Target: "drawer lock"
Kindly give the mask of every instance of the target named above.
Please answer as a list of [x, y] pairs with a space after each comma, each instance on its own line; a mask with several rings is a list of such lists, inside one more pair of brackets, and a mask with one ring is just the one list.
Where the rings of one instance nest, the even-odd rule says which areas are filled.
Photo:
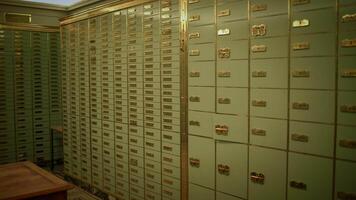
[[229, 16], [231, 13], [230, 9], [226, 9], [224, 10], [220, 10], [222, 11], [218, 12], [218, 15], [216, 16], [221, 17]]
[[191, 126], [200, 126], [200, 122], [198, 121], [190, 121], [189, 124]]
[[295, 51], [299, 50], [303, 50], [310, 49], [310, 45], [309, 42], [299, 42], [301, 43], [297, 43], [293, 44], [292, 50], [293, 49]]
[[228, 165], [224, 165], [220, 164], [218, 166], [218, 171], [220, 174], [228, 176], [230, 173], [230, 167]]
[[356, 113], [356, 105], [350, 105], [352, 106], [347, 105], [343, 105], [340, 107], [340, 111], [346, 113]]
[[262, 184], [264, 184], [265, 176], [264, 174], [255, 172], [251, 172], [250, 176], [250, 180], [255, 183]]
[[341, 41], [341, 46], [345, 48], [356, 47], [356, 39], [345, 39]]
[[189, 98], [190, 102], [200, 102], [200, 97], [194, 96], [196, 97], [192, 96]]
[[192, 56], [199, 56], [200, 54], [200, 50], [196, 49], [194, 49], [190, 51], [189, 55]]
[[340, 140], [339, 142], [339, 146], [341, 147], [353, 149], [356, 149], [356, 141], [352, 140]]
[[194, 16], [190, 16], [189, 18], [189, 22], [199, 21], [200, 19], [200, 15], [196, 15]]
[[356, 13], [354, 14], [346, 14], [342, 16], [342, 21], [343, 23], [356, 21]]
[[195, 158], [191, 158], [189, 159], [190, 161], [190, 165], [193, 167], [199, 168], [200, 166], [200, 160]]
[[261, 101], [257, 100], [253, 100], [252, 103], [253, 106], [256, 107], [266, 107], [267, 106], [267, 102], [266, 101], [262, 101], [261, 99]]
[[267, 50], [267, 46], [263, 45], [255, 45], [251, 47], [251, 51], [254, 53], [259, 53], [268, 51]]
[[196, 33], [190, 33], [189, 35], [189, 39], [193, 39], [200, 38], [200, 33], [198, 32], [194, 32]]
[[228, 98], [219, 98], [218, 101], [219, 104], [230, 104], [231, 102], [232, 101]]
[[343, 71], [341, 75], [341, 77], [346, 78], [356, 78], [356, 70], [351, 70], [353, 71], [349, 70], [351, 71]]
[[310, 77], [310, 72], [306, 70], [295, 70], [297, 71], [293, 71], [292, 76], [296, 78], [299, 78]]
[[302, 190], [307, 190], [307, 185], [305, 183], [301, 182], [291, 181], [290, 183], [290, 187]]
[[265, 24], [262, 24], [258, 25], [253, 25], [251, 29], [251, 35], [254, 36], [262, 36], [266, 35], [267, 31], [267, 26]]
[[224, 125], [216, 125], [215, 127], [215, 131], [217, 135], [226, 135], [224, 136], [228, 135], [229, 130], [228, 126]]
[[226, 72], [222, 71], [223, 72], [218, 72], [218, 77], [224, 78], [231, 77], [231, 73], [230, 72]]
[[230, 54], [231, 52], [230, 48], [221, 48], [218, 50], [219, 58], [230, 58]]
[[265, 71], [253, 71], [252, 73], [252, 77], [256, 78], [260, 78], [267, 77], [267, 72]]
[[229, 35], [230, 33], [230, 29], [226, 29], [228, 28], [224, 29], [219, 29], [217, 33], [218, 37], [219, 36]]
[[200, 77], [200, 72], [190, 72], [189, 75], [191, 77]]
[[309, 104], [305, 103], [298, 103], [296, 102], [292, 104], [293, 109], [298, 110], [309, 110]]
[[291, 137], [292, 140], [294, 141], [303, 142], [307, 143], [309, 139], [309, 137], [305, 135], [296, 134], [292, 134]]
[[266, 136], [266, 130], [253, 128], [251, 131], [251, 132], [253, 135], [262, 136]]
[[297, 20], [293, 21], [292, 26], [295, 28], [306, 27], [310, 25], [310, 21], [307, 19], [300, 19], [302, 20]]

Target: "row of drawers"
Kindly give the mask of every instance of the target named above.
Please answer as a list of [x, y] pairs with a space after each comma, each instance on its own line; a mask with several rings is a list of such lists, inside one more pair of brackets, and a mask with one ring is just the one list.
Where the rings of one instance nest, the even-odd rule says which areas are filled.
[[355, 56], [347, 56], [343, 57], [339, 57], [339, 69], [336, 73], [336, 57], [319, 58], [291, 58], [290, 74], [288, 75], [288, 59], [273, 59], [251, 60], [250, 65], [250, 75], [249, 74], [249, 65], [247, 60], [224, 61], [218, 61], [215, 68], [215, 62], [210, 61], [204, 62], [192, 62], [188, 64], [188, 84], [192, 86], [215, 86], [215, 84], [219, 87], [248, 87], [249, 82], [248, 77], [250, 77], [250, 86], [254, 88], [288, 88], [288, 76], [289, 76], [290, 88], [303, 89], [335, 89], [336, 85], [336, 81], [335, 74], [338, 73], [338, 89], [343, 90], [356, 90], [356, 82], [353, 64], [356, 60]]
[[[248, 88], [218, 88], [215, 100], [215, 88], [207, 87], [189, 87], [188, 95], [189, 101], [189, 110], [213, 112], [223, 113], [230, 114], [248, 115]], [[335, 92], [329, 91], [292, 90], [291, 89], [289, 97], [290, 107], [289, 111], [291, 120], [331, 123], [335, 123]], [[276, 118], [287, 119], [288, 109], [288, 90], [282, 89], [251, 89], [251, 94], [250, 115], [254, 116]], [[355, 125], [355, 92], [338, 92], [338, 101], [337, 112], [338, 116], [337, 123]]]
[[[210, 151], [201, 153], [200, 149], [196, 148], [194, 142], [198, 142], [192, 135], [189, 139], [193, 143], [189, 145], [189, 182], [213, 189], [216, 181], [216, 190], [243, 198], [247, 198], [247, 190], [249, 194], [249, 199], [261, 199], [265, 198], [272, 199], [285, 199], [286, 189], [286, 185], [288, 185], [288, 199], [298, 199], [302, 196], [305, 200], [316, 196], [325, 199], [332, 199], [333, 177], [333, 171], [334, 167], [332, 159], [323, 158], [294, 153], [289, 153], [288, 158], [286, 152], [258, 147], [247, 147], [247, 145], [228, 143], [216, 143], [216, 163], [210, 157], [214, 154], [215, 144], [208, 139], [199, 139], [199, 147], [208, 144]], [[355, 193], [351, 185], [353, 180], [349, 178], [348, 171], [342, 171], [346, 169], [350, 170], [354, 167], [354, 163], [340, 161], [336, 161], [336, 187], [338, 192]], [[311, 170], [316, 167], [321, 170], [318, 171]], [[249, 179], [248, 187], [245, 179]], [[268, 181], [272, 176], [273, 182]]]
[[[277, 38], [257, 39], [251, 40], [250, 49], [248, 46], [248, 40], [226, 41], [219, 42], [216, 47], [215, 43], [199, 44], [193, 44], [188, 46], [188, 58], [189, 62], [215, 60], [215, 54], [218, 61], [241, 59], [248, 59], [250, 50], [250, 59], [275, 58], [279, 58], [288, 57], [288, 45], [289, 41], [287, 37], [279, 37]], [[335, 45], [336, 43], [334, 34], [319, 34], [317, 35], [302, 35], [294, 37], [291, 41], [290, 53], [291, 57], [300, 57], [323, 56], [336, 56], [336, 50]], [[339, 55], [356, 55], [355, 31], [341, 36], [339, 47]]]
[[[352, 134], [356, 129], [356, 127], [348, 126], [337, 126], [337, 140], [336, 144], [334, 143], [335, 131], [335, 125], [318, 124], [295, 121], [290, 121], [288, 127], [288, 120], [283, 120], [259, 118], [250, 117], [250, 130], [248, 127], [248, 118], [217, 114], [189, 111], [188, 126], [189, 134], [212, 138], [222, 141], [226, 141], [248, 143], [248, 136], [250, 139], [250, 144], [281, 149], [286, 149], [289, 143], [289, 150], [299, 152], [324, 156], [333, 157], [334, 149], [336, 145], [336, 157], [341, 159], [356, 160], [356, 152], [353, 146], [356, 140]], [[290, 134], [288, 139], [288, 131]]]

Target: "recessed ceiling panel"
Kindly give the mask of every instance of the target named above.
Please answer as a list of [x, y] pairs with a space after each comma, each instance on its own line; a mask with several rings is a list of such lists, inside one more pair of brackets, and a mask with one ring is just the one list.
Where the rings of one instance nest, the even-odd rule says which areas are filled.
[[63, 6], [67, 7], [80, 2], [84, 0], [22, 0], [25, 1], [34, 2], [50, 4], [54, 5]]

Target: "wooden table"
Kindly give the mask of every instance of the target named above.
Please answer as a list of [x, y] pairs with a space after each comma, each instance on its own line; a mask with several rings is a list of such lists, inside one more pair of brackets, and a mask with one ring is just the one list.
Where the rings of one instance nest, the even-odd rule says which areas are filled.
[[36, 200], [67, 200], [67, 190], [68, 190], [74, 187], [70, 184], [48, 172], [41, 168], [30, 162], [26, 161], [27, 162], [21, 162], [8, 164], [4, 165], [0, 165], [0, 200], [17, 200], [21, 199]]

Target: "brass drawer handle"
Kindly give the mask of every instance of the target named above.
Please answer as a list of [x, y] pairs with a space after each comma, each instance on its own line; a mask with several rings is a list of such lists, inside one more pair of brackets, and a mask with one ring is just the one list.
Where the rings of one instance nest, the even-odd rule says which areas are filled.
[[197, 3], [201, 1], [199, 0], [189, 0], [188, 3], [191, 4]]
[[252, 4], [251, 7], [251, 11], [254, 12], [264, 11], [267, 10], [268, 7], [267, 4]]
[[190, 161], [190, 165], [193, 167], [199, 168], [200, 166], [200, 160], [195, 158], [190, 158], [189, 161]]
[[217, 31], [217, 35], [219, 36], [230, 35], [230, 31], [231, 33], [230, 29], [226, 28], [224, 29], [220, 29]]
[[189, 39], [193, 39], [200, 38], [200, 33], [198, 32], [193, 32], [195, 33], [190, 33], [189, 35]]
[[191, 126], [200, 126], [200, 122], [198, 121], [190, 121], [189, 124]]
[[230, 172], [230, 167], [228, 165], [224, 165], [220, 164], [218, 166], [218, 170], [219, 174], [226, 175], [224, 176], [229, 176]]
[[291, 138], [293, 141], [303, 142], [307, 143], [309, 141], [309, 137], [306, 135], [297, 134], [293, 134], [292, 133]]
[[265, 71], [253, 71], [252, 73], [252, 77], [256, 78], [260, 78], [267, 77], [267, 72]]
[[190, 72], [189, 75], [191, 77], [200, 77], [200, 72], [197, 72], [193, 71], [195, 72]]
[[254, 128], [251, 130], [251, 132], [253, 135], [262, 136], [266, 136], [266, 130]]
[[310, 0], [292, 0], [292, 4], [295, 6], [300, 5], [309, 4], [310, 2]]
[[261, 24], [257, 25], [253, 25], [251, 29], [251, 35], [254, 36], [262, 36], [266, 35], [267, 31], [267, 26], [264, 24]]
[[200, 50], [198, 49], [193, 49], [192, 51], [191, 49], [189, 55], [192, 56], [199, 56], [200, 54]]
[[253, 100], [252, 102], [252, 106], [257, 107], [267, 107], [267, 102], [262, 100]]
[[346, 78], [356, 78], [356, 70], [352, 70], [348, 71], [346, 70], [341, 73], [341, 77]]
[[164, 168], [163, 167], [163, 171], [167, 173], [172, 174], [173, 172], [173, 170]]
[[340, 111], [346, 113], [356, 113], [356, 105], [343, 105], [340, 107]]
[[172, 151], [174, 149], [171, 147], [167, 146], [163, 146], [163, 149], [167, 151]]
[[196, 15], [194, 16], [190, 16], [189, 18], [189, 22], [199, 21], [200, 19], [200, 15]]
[[345, 48], [347, 48], [356, 47], [356, 39], [345, 39], [341, 41], [341, 46]]
[[337, 195], [338, 199], [343, 200], [356, 200], [356, 193], [351, 193], [341, 192], [337, 192]]
[[294, 20], [292, 23], [292, 27], [297, 28], [306, 27], [310, 25], [310, 23], [309, 19], [302, 19], [300, 20]]
[[169, 135], [163, 135], [164, 140], [165, 139], [172, 140], [173, 137]]
[[339, 146], [341, 147], [353, 149], [356, 149], [356, 141], [354, 140], [348, 140], [344, 139], [346, 140], [340, 140], [339, 142]]
[[217, 15], [218, 17], [222, 17], [229, 16], [231, 13], [230, 9], [227, 9], [219, 11]]
[[303, 182], [291, 181], [290, 183], [290, 187], [302, 190], [307, 190], [307, 185], [304, 183]]
[[231, 50], [230, 48], [221, 48], [217, 50], [219, 51], [218, 52], [219, 58], [230, 58]]
[[265, 179], [265, 175], [261, 173], [253, 172], [251, 172], [250, 176], [250, 180], [255, 183], [262, 184], [264, 184]]
[[170, 185], [173, 185], [173, 181], [165, 179], [164, 178], [163, 182]]
[[222, 78], [226, 78], [231, 77], [231, 72], [230, 72], [220, 71], [222, 72], [218, 72], [218, 77]]
[[189, 98], [190, 102], [200, 102], [200, 97], [196, 96], [192, 96]]
[[346, 14], [342, 16], [342, 21], [343, 23], [356, 21], [356, 13], [352, 14]]
[[292, 72], [292, 76], [296, 78], [303, 78], [310, 77], [310, 71], [304, 70], [296, 70]]
[[296, 43], [292, 45], [292, 49], [295, 51], [301, 50], [305, 50], [310, 49], [310, 45], [309, 42], [299, 42], [301, 43]]
[[309, 110], [310, 107], [308, 103], [300, 103], [296, 102], [292, 104], [292, 108], [296, 110]]
[[227, 136], [229, 131], [229, 130], [228, 126], [224, 125], [216, 125], [215, 127], [215, 131], [217, 135], [222, 135]]
[[231, 102], [232, 101], [228, 98], [218, 98], [218, 103], [221, 104], [230, 104]]
[[268, 51], [267, 50], [267, 46], [265, 45], [255, 45], [251, 47], [251, 51], [254, 53], [260, 53]]

